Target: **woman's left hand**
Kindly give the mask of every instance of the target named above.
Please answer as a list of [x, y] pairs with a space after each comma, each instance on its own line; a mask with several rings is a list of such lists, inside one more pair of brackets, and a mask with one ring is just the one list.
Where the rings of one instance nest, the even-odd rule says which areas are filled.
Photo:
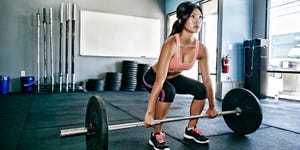
[[215, 108], [215, 107], [211, 108], [208, 108], [207, 113], [206, 111], [207, 116], [211, 119], [216, 117], [217, 116], [217, 112]]

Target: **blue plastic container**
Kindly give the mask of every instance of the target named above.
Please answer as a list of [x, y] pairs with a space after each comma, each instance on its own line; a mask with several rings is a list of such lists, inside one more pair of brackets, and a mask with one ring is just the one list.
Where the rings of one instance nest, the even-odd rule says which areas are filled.
[[9, 76], [0, 76], [0, 94], [5, 94], [9, 93], [9, 84], [10, 80]]
[[24, 76], [26, 77], [21, 77], [21, 86], [22, 92], [29, 93], [34, 92], [34, 80], [35, 80], [34, 76]]

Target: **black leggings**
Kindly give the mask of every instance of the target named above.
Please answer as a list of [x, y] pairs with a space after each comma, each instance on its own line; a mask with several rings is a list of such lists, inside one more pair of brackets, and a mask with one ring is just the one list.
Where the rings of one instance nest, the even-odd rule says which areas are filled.
[[[193, 95], [195, 100], [203, 100], [207, 98], [207, 94], [206, 87], [200, 82], [196, 80], [181, 75], [178, 76], [172, 79], [168, 79], [164, 82], [162, 90], [160, 94], [159, 99], [161, 102], [173, 102], [176, 93], [181, 94], [189, 94]], [[143, 78], [143, 82], [146, 88], [150, 93], [151, 91], [155, 82], [156, 74], [151, 67], [144, 75]]]

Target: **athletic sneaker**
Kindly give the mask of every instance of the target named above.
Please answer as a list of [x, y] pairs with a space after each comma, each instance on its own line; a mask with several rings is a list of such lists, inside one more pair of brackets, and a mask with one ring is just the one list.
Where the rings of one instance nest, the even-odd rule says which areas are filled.
[[155, 133], [153, 136], [152, 132], [149, 140], [149, 144], [156, 150], [170, 150], [170, 149], [166, 142], [165, 135], [164, 133]]
[[204, 135], [202, 131], [198, 128], [195, 127], [194, 129], [188, 130], [187, 127], [184, 135], [184, 138], [194, 140], [196, 143], [205, 144], [209, 143], [209, 139], [205, 136]]

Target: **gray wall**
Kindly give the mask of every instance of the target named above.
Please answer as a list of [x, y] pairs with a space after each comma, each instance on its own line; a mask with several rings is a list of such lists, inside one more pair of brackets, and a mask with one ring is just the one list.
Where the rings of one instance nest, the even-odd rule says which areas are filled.
[[[21, 70], [25, 70], [27, 75], [37, 76], [37, 50], [36, 46], [37, 42], [35, 17], [37, 12], [42, 10], [45, 6], [47, 8], [52, 7], [54, 20], [53, 25], [54, 46], [54, 50], [57, 56], [59, 44], [58, 38], [59, 32], [59, 10], [61, 2], [68, 2], [64, 0], [0, 0], [0, 7], [1, 20], [0, 25], [0, 75], [10, 76], [11, 80], [10, 87], [10, 92], [17, 92], [21, 90], [20, 75]], [[164, 30], [165, 20], [164, 14], [165, 8], [165, 2], [162, 0], [86, 0], [75, 0], [70, 2], [76, 2], [79, 9], [89, 10], [142, 17], [155, 18], [159, 18], [161, 21], [161, 42], [162, 44], [165, 37], [165, 28]], [[84, 81], [90, 78], [104, 78], [106, 72], [121, 72], [121, 60], [135, 60], [141, 63], [153, 64], [156, 59], [128, 58], [104, 57], [97, 57], [79, 56], [79, 19], [77, 22], [76, 34], [77, 33], [75, 49], [75, 71], [77, 75], [77, 82]], [[58, 57], [56, 56], [55, 60], [56, 72], [55, 77], [58, 77]]]

